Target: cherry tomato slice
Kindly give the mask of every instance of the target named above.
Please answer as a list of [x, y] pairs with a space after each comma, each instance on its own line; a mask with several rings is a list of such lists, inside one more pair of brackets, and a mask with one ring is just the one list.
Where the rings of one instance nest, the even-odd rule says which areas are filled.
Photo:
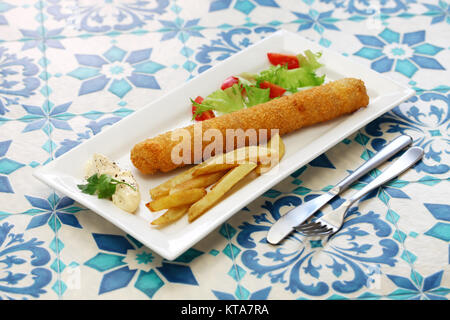
[[299, 62], [297, 56], [277, 53], [267, 53], [268, 58], [270, 63], [273, 65], [283, 65], [287, 64], [287, 68], [290, 69], [299, 68]]
[[269, 98], [273, 99], [274, 98], [282, 96], [286, 91], [287, 90], [282, 87], [267, 81], [264, 81], [259, 84], [260, 89], [261, 88], [264, 89], [269, 88], [270, 90]]
[[194, 101], [199, 104], [201, 104], [203, 101], [204, 100], [203, 97], [199, 96], [198, 95]]
[[216, 117], [215, 116], [215, 115], [212, 110], [207, 110], [209, 111], [204, 111], [203, 113], [196, 117], [197, 122], [198, 121], [202, 121]]
[[[207, 119], [214, 118], [215, 116], [214, 112], [212, 110], [208, 110], [196, 116], [195, 119], [196, 121], [200, 121], [207, 120]], [[200, 96], [197, 96], [195, 100], [194, 101], [199, 104], [201, 104], [202, 103], [204, 99]], [[194, 105], [192, 105], [192, 114], [195, 114], [197, 107]]]
[[232, 85], [237, 84], [239, 83], [239, 79], [237, 77], [231, 76], [227, 78], [226, 78], [222, 84], [221, 87], [222, 90], [224, 90], [228, 88], [234, 86]]

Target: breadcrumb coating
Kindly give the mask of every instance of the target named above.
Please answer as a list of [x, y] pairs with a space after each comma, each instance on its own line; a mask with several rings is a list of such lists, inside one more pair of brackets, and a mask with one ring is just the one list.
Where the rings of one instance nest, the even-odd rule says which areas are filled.
[[[241, 129], [245, 131], [249, 129], [259, 130], [266, 129], [269, 135], [271, 129], [278, 129], [280, 136], [307, 126], [326, 121], [348, 114], [368, 105], [369, 98], [363, 81], [353, 78], [345, 78], [275, 99], [268, 102], [203, 121], [189, 126], [164, 133], [136, 144], [131, 151], [131, 160], [135, 167], [145, 174], [152, 174], [159, 171], [168, 172], [184, 165], [202, 161], [207, 159], [194, 159], [194, 127], [197, 134], [202, 134], [209, 129], [216, 129], [221, 132], [224, 140], [226, 136], [226, 129]], [[172, 150], [181, 140], [173, 141], [172, 136], [185, 130], [190, 133], [191, 155], [180, 163], [173, 163], [172, 158]], [[202, 151], [213, 141], [202, 140]], [[225, 151], [227, 141], [223, 141], [223, 153]], [[249, 144], [249, 139], [246, 139], [245, 144]]]

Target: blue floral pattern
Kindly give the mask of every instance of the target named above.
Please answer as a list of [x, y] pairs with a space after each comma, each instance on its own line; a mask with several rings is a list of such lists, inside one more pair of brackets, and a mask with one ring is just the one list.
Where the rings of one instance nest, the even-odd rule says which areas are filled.
[[121, 120], [122, 118], [118, 116], [112, 116], [108, 117], [105, 117], [96, 121], [94, 120], [91, 121], [85, 126], [87, 130], [81, 133], [77, 133], [77, 139], [70, 139], [66, 138], [61, 142], [59, 147], [57, 147], [54, 156], [58, 157], [67, 152], [92, 136], [100, 132], [105, 126], [109, 126]]
[[0, 87], [0, 115], [4, 115], [10, 111], [10, 106], [19, 104], [23, 98], [27, 98], [35, 94], [35, 90], [40, 86], [40, 80], [36, 76], [39, 71], [39, 69], [32, 59], [27, 57], [21, 57], [14, 53], [10, 53], [6, 47], [0, 47], [0, 74], [1, 78]]
[[0, 144], [0, 192], [7, 193], [14, 193], [13, 189], [9, 180], [8, 175], [12, 173], [20, 168], [24, 166], [24, 164], [18, 162], [6, 157], [6, 154], [11, 145], [12, 140], [5, 141], [1, 141]]
[[198, 25], [200, 19], [194, 19], [186, 21], [180, 18], [178, 18], [174, 21], [159, 20], [159, 21], [163, 27], [157, 31], [164, 33], [161, 39], [163, 41], [169, 40], [177, 37], [180, 41], [184, 42], [188, 41], [189, 37], [193, 36], [194, 37], [203, 37], [200, 31], [204, 28]]
[[[237, 1], [229, 0], [214, 0], [210, 3], [209, 10], [211, 12], [218, 11], [227, 9], [231, 7], [236, 10], [247, 15], [251, 13], [258, 5], [266, 7], [275, 7], [273, 8], [280, 7], [275, 0], [256, 0], [252, 1], [246, 0], [235, 0]], [[232, 5], [234, 1], [234, 5]]]
[[86, 3], [80, 4], [76, 1], [50, 0], [46, 10], [56, 21], [65, 21], [67, 25], [77, 30], [93, 33], [103, 33], [113, 31], [126, 31], [131, 30], [145, 26], [147, 22], [153, 20], [155, 15], [163, 14], [169, 4], [169, 0], [145, 1], [137, 1], [130, 3], [118, 1], [107, 1], [96, 3]]
[[391, 293], [390, 296], [394, 299], [400, 299], [421, 300], [425, 299], [430, 300], [446, 300], [445, 296], [450, 292], [450, 288], [444, 287], [442, 285], [443, 271], [440, 271], [426, 277], [424, 277], [418, 273], [414, 273], [410, 278], [393, 275], [388, 275], [389, 279], [398, 286], [398, 289]]
[[34, 207], [27, 211], [28, 214], [33, 214], [33, 217], [28, 224], [27, 229], [32, 229], [40, 227], [46, 224], [53, 230], [59, 230], [62, 224], [77, 228], [82, 228], [74, 214], [84, 209], [77, 206], [73, 206], [74, 202], [71, 198], [65, 197], [60, 198], [56, 193], [52, 193], [47, 199], [44, 199], [27, 195], [25, 197], [28, 202]]
[[365, 46], [353, 54], [373, 61], [371, 64], [372, 69], [382, 73], [394, 70], [410, 78], [421, 68], [437, 70], [446, 70], [436, 59], [431, 57], [439, 53], [443, 48], [425, 42], [426, 31], [422, 30], [401, 34], [386, 27], [377, 37], [369, 35], [356, 35], [359, 41]]
[[448, 231], [450, 228], [448, 213], [450, 208], [450, 206], [445, 204], [429, 203], [423, 203], [426, 208], [433, 216], [438, 221], [435, 225], [425, 232], [426, 235], [448, 242], [450, 241], [450, 234]]
[[76, 55], [77, 60], [81, 66], [69, 73], [69, 75], [83, 81], [79, 91], [79, 95], [83, 95], [103, 90], [106, 86], [108, 91], [122, 99], [133, 87], [132, 85], [139, 88], [156, 89], [161, 89], [153, 74], [165, 67], [164, 66], [150, 59], [152, 48], [129, 52], [113, 45], [102, 56], [81, 54]]
[[210, 44], [201, 46], [195, 58], [198, 62], [202, 64], [198, 69], [199, 73], [203, 72], [212, 66], [213, 61], [221, 61], [227, 58], [233, 54], [245, 48], [254, 43], [249, 36], [257, 36], [256, 39], [260, 39], [271, 33], [276, 31], [276, 29], [272, 27], [258, 27], [253, 29], [247, 28], [234, 28], [228, 31], [220, 32], [218, 39], [211, 41]]
[[432, 17], [431, 22], [431, 24], [441, 23], [441, 22], [445, 23], [450, 24], [450, 4], [444, 1], [440, 1], [439, 0], [438, 5], [430, 4], [422, 4], [429, 10], [423, 14]]
[[[149, 268], [154, 258], [151, 252], [136, 240], [131, 237], [126, 237], [117, 235], [101, 234], [93, 234], [94, 239], [99, 249], [107, 252], [100, 252], [95, 256], [85, 262], [85, 265], [100, 272], [105, 272], [100, 283], [99, 294], [105, 293], [126, 287], [131, 281], [135, 281], [134, 287], [141, 291], [150, 298], [162, 287], [165, 283], [154, 269]], [[198, 285], [194, 275], [189, 267], [185, 265], [166, 262], [162, 262], [162, 265], [155, 269], [169, 282], [190, 285]], [[178, 262], [190, 262], [199, 256], [203, 253], [194, 249], [190, 249], [177, 259]], [[132, 259], [132, 261], [125, 262], [125, 259]], [[141, 269], [136, 277], [137, 269]], [[136, 267], [130, 269], [131, 264]]]
[[15, 6], [11, 4], [6, 3], [2, 3], [1, 7], [0, 8], [0, 25], [7, 25], [8, 23], [8, 22], [4, 14], [6, 12], [7, 12], [12, 9], [16, 7]]
[[[81, 1], [72, 0], [22, 1], [5, 0], [0, 3], [0, 26], [5, 33], [0, 49], [0, 299], [134, 299], [185, 299], [187, 294], [193, 299], [259, 300], [268, 299], [346, 299], [437, 300], [449, 298], [450, 207], [445, 192], [450, 181], [449, 150], [450, 88], [447, 77], [449, 62], [448, 27], [450, 23], [450, 5], [448, 1], [388, 0], [312, 0], [292, 1], [270, 0], [216, 0], [195, 2], [162, 0], [115, 0]], [[286, 29], [315, 41], [321, 46], [336, 51], [414, 89], [414, 96], [371, 122], [273, 187], [175, 260], [168, 261], [73, 200], [40, 183], [31, 175], [34, 168], [52, 161], [133, 113], [156, 96], [172, 89], [279, 30]], [[294, 232], [278, 246], [267, 244], [266, 232], [290, 208], [311, 200], [326, 191], [348, 171], [368, 159], [400, 133], [413, 137], [413, 144], [424, 148], [425, 156], [411, 170], [367, 195], [352, 207], [340, 232], [330, 237], [304, 238], [300, 232]], [[348, 193], [361, 189], [382, 171], [375, 169], [352, 185]], [[335, 198], [328, 207], [316, 213], [316, 217], [343, 204], [345, 194]], [[47, 160], [38, 159], [34, 152], [38, 147], [46, 151]], [[351, 151], [354, 158], [343, 159]]]
[[[282, 246], [275, 248], [268, 246], [264, 236], [270, 227], [280, 216], [280, 209], [284, 206], [298, 205], [302, 202], [298, 197], [289, 196], [278, 199], [272, 203], [268, 201], [262, 206], [270, 214], [253, 215], [254, 223], [245, 222], [238, 228], [242, 229], [236, 237], [238, 244], [245, 249], [240, 256], [244, 265], [249, 268], [256, 277], [260, 278], [267, 275], [270, 279], [271, 283], [283, 285], [285, 289], [295, 293], [299, 291], [310, 296], [320, 296], [325, 295], [332, 289], [341, 294], [346, 294], [355, 292], [368, 285], [370, 278], [371, 270], [384, 264], [392, 267], [396, 265], [399, 248], [398, 244], [390, 238], [392, 234], [392, 229], [389, 224], [381, 219], [380, 214], [370, 211], [364, 214], [354, 209], [349, 212], [341, 232], [328, 239], [306, 240], [297, 232], [290, 236]], [[324, 278], [335, 279], [327, 283], [320, 279]], [[309, 278], [307, 284], [301, 279]], [[352, 280], [342, 281], [342, 277]], [[371, 235], [377, 239], [370, 239]]]
[[417, 2], [414, 0], [381, 0], [369, 1], [347, 0], [320, 0], [321, 2], [333, 4], [336, 9], [341, 8], [347, 12], [353, 14], [367, 15], [371, 15], [375, 13], [377, 9], [382, 13], [391, 14], [403, 11], [408, 9], [408, 4]]
[[333, 12], [334, 11], [328, 11], [320, 13], [315, 10], [311, 9], [308, 14], [304, 14], [299, 12], [292, 12], [298, 18], [294, 22], [299, 24], [298, 31], [306, 30], [312, 28], [319, 33], [322, 34], [325, 29], [336, 30], [340, 30], [334, 23], [338, 20], [331, 17]]
[[[445, 174], [449, 172], [448, 158], [449, 150], [448, 138], [450, 97], [447, 95], [435, 92], [426, 92], [417, 97], [413, 97], [401, 107], [397, 107], [391, 112], [386, 114], [374, 121], [366, 127], [366, 132], [373, 136], [381, 136], [381, 126], [386, 126], [388, 132], [395, 132], [408, 134], [414, 138], [414, 144], [425, 149], [425, 155], [423, 159], [419, 164], [415, 166], [415, 171], [437, 174]], [[384, 141], [380, 139], [378, 148], [382, 146]], [[420, 106], [420, 110], [417, 104], [418, 102], [426, 102]]]
[[26, 127], [23, 130], [23, 132], [27, 132], [41, 129], [49, 135], [53, 130], [55, 128], [65, 130], [72, 130], [71, 126], [66, 122], [75, 116], [67, 111], [71, 104], [72, 103], [68, 103], [57, 106], [54, 106], [46, 102], [43, 107], [32, 106], [22, 105], [22, 106], [28, 114], [20, 118], [20, 121], [27, 123]]
[[[0, 226], [0, 264], [2, 268], [0, 272], [0, 299], [19, 299], [38, 298], [47, 291], [44, 288], [48, 285], [52, 278], [52, 272], [45, 267], [50, 260], [50, 254], [43, 246], [44, 242], [34, 238], [27, 240], [23, 233], [14, 233], [14, 225], [4, 221]], [[15, 271], [21, 269], [26, 273]], [[22, 268], [26, 265], [27, 269]]]
[[43, 30], [41, 27], [36, 30], [21, 29], [20, 31], [24, 38], [27, 39], [22, 48], [22, 50], [26, 50], [36, 48], [38, 48], [43, 51], [47, 48], [64, 49], [64, 47], [58, 38], [63, 30], [62, 28], [51, 30]]

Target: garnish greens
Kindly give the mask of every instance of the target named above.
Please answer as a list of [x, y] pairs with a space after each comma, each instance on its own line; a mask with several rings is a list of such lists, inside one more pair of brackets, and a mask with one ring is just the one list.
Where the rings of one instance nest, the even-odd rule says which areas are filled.
[[113, 178], [109, 174], [105, 174], [97, 175], [99, 174], [94, 174], [87, 179], [88, 183], [83, 185], [77, 185], [78, 188], [84, 193], [88, 194], [93, 195], [97, 192], [98, 198], [111, 198], [115, 192], [117, 184], [124, 184], [130, 187], [136, 191], [135, 187], [127, 183]]
[[[239, 110], [246, 107], [250, 107], [257, 104], [266, 102], [270, 100], [269, 96], [270, 92], [270, 89], [264, 89], [246, 84], [244, 84], [240, 79], [239, 84], [235, 84], [231, 87], [222, 90], [222, 89], [215, 91], [206, 97], [204, 101], [200, 104], [191, 99], [191, 103], [196, 107], [195, 113], [193, 115], [193, 119], [198, 115], [209, 110], [214, 110], [223, 113], [228, 113]], [[241, 92], [245, 89], [246, 93], [246, 97], [244, 98]]]
[[246, 107], [250, 107], [258, 104], [266, 102], [270, 100], [269, 95], [270, 97], [270, 89], [268, 88], [263, 89], [256, 86], [244, 85], [247, 95], [247, 99]]
[[322, 66], [317, 60], [321, 55], [321, 53], [314, 54], [310, 50], [306, 50], [305, 55], [299, 54], [297, 57], [301, 67], [288, 70], [287, 65], [272, 66], [256, 75], [255, 78], [258, 85], [261, 81], [266, 81], [280, 86], [293, 93], [298, 91], [298, 88], [304, 87], [321, 85], [324, 81], [325, 75], [319, 77], [315, 74], [315, 70]]
[[196, 107], [193, 118], [202, 113], [209, 110], [213, 110], [222, 113], [228, 113], [269, 101], [270, 89], [265, 89], [259, 88], [259, 84], [264, 81], [280, 86], [293, 93], [297, 92], [301, 88], [320, 85], [324, 82], [325, 76], [317, 76], [315, 71], [323, 65], [317, 61], [322, 53], [314, 53], [307, 49], [303, 54], [297, 55], [300, 67], [292, 69], [288, 69], [286, 65], [271, 66], [257, 74], [246, 73], [241, 75], [238, 83], [224, 90], [220, 89], [213, 92], [205, 98], [201, 105], [191, 99], [191, 103]]

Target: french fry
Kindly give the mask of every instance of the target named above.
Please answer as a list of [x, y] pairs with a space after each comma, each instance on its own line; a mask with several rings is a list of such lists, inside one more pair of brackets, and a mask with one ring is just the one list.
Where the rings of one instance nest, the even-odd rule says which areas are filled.
[[169, 194], [172, 194], [179, 191], [188, 189], [201, 188], [205, 188], [211, 185], [219, 180], [225, 173], [225, 172], [221, 171], [223, 172], [216, 172], [209, 174], [200, 175], [193, 178], [178, 185], [171, 189], [170, 190]]
[[168, 209], [165, 213], [156, 219], [151, 222], [151, 225], [159, 226], [163, 226], [176, 221], [180, 219], [187, 212], [189, 208], [189, 205], [185, 205], [181, 206]]
[[150, 194], [153, 200], [160, 198], [160, 197], [168, 195], [171, 189], [180, 184], [189, 180], [193, 178], [192, 173], [193, 173], [197, 166], [195, 166], [166, 181], [163, 183], [155, 187], [150, 190]]
[[276, 134], [270, 139], [266, 147], [273, 150], [274, 148], [278, 153], [279, 159], [280, 159], [284, 156], [285, 152], [285, 145], [279, 134]]
[[275, 134], [269, 141], [266, 146], [268, 148], [274, 150], [278, 153], [278, 157], [273, 157], [270, 161], [269, 163], [260, 163], [256, 169], [255, 170], [256, 174], [261, 174], [266, 172], [276, 165], [277, 165], [284, 155], [285, 153], [285, 145], [279, 134]]
[[214, 189], [223, 179], [225, 176], [225, 175], [221, 177], [218, 181], [211, 185], [210, 189], [209, 189], [210, 191]]
[[194, 189], [182, 190], [157, 199], [150, 202], [146, 204], [147, 208], [153, 212], [159, 211], [165, 209], [167, 209], [193, 203], [197, 201], [207, 194], [204, 188], [196, 188]]
[[221, 166], [214, 166], [217, 164], [229, 164], [229, 166], [222, 166], [221, 168], [224, 170], [232, 168], [236, 166], [235, 164], [246, 162], [260, 162], [264, 158], [273, 156], [272, 153], [276, 151], [264, 147], [252, 146], [237, 149], [224, 154], [219, 155], [209, 159], [187, 170], [155, 187], [150, 190], [150, 194], [153, 200], [168, 195], [171, 189], [180, 184], [192, 179], [194, 176], [194, 172], [197, 172], [196, 175], [218, 172]]
[[239, 165], [238, 163], [211, 163], [209, 164], [204, 166], [200, 166], [191, 174], [195, 177], [213, 173], [226, 171]]
[[219, 155], [208, 160], [198, 165], [194, 170], [192, 174], [194, 176], [231, 169], [237, 166], [242, 163], [250, 162], [261, 163], [267, 162], [272, 157], [277, 157], [276, 150], [275, 150], [264, 147], [252, 146], [242, 147], [224, 154]]
[[265, 147], [255, 146], [248, 146], [246, 147], [242, 147], [221, 155], [219, 155], [217, 159], [210, 162], [229, 163], [236, 163], [240, 164], [241, 163], [252, 162], [259, 163], [265, 159], [271, 156], [272, 153], [276, 151]]
[[192, 222], [203, 214], [209, 209], [217, 203], [225, 194], [228, 191], [237, 183], [253, 170], [258, 164], [250, 162], [248, 163], [244, 163], [232, 169], [226, 174], [221, 178], [220, 182], [215, 185], [214, 189], [209, 192], [203, 197], [191, 206], [188, 211], [188, 221]]

